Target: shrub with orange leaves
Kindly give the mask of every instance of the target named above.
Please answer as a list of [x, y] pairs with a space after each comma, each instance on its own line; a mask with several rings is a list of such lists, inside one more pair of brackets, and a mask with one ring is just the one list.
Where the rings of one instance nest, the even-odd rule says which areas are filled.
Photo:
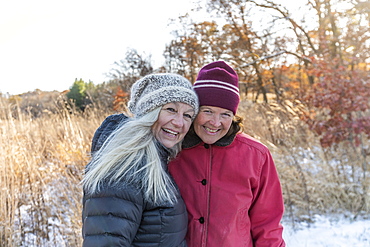
[[116, 95], [115, 93], [113, 104], [113, 108], [115, 111], [119, 111], [126, 110], [126, 104], [128, 100], [129, 93], [126, 92], [119, 87], [117, 90]]

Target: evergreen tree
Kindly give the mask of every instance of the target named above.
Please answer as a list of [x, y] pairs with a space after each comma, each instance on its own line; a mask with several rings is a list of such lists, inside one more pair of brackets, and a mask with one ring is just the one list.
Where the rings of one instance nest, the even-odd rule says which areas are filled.
[[67, 98], [73, 101], [76, 107], [82, 110], [85, 108], [86, 89], [86, 83], [81, 79], [79, 80], [78, 81], [76, 77], [75, 81], [67, 94]]

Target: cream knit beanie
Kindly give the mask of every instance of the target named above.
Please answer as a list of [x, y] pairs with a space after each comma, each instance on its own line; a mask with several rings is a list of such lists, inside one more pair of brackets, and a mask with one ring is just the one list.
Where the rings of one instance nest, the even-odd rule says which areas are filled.
[[130, 101], [128, 103], [128, 108], [136, 117], [140, 117], [153, 110], [156, 108], [171, 102], [180, 102], [185, 103], [193, 107], [195, 113], [194, 118], [199, 111], [199, 102], [196, 94], [192, 87], [192, 84], [185, 78], [177, 74], [165, 73], [160, 73], [158, 74], [151, 74], [142, 78], [133, 84], [131, 91]]

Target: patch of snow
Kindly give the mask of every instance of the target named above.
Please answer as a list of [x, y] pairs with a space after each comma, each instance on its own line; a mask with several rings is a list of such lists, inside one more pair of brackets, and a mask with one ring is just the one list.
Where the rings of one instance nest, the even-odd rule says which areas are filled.
[[306, 223], [299, 223], [296, 231], [287, 223], [283, 222], [284, 228], [283, 237], [286, 243], [287, 247], [309, 247], [313, 246], [326, 247], [370, 247], [370, 219], [362, 219], [354, 221], [349, 219], [333, 217], [316, 215], [314, 218], [314, 222], [309, 225]]

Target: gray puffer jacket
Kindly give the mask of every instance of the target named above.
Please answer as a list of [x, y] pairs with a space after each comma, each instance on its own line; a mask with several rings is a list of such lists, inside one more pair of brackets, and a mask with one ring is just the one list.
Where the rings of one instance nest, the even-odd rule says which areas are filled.
[[[128, 184], [123, 181], [119, 186], [109, 186], [105, 185], [99, 192], [92, 195], [84, 192], [82, 218], [83, 216], [83, 246], [89, 247], [100, 246], [124, 246], [167, 247], [186, 246], [185, 237], [187, 229], [187, 214], [185, 205], [180, 195], [178, 195], [178, 202], [174, 205], [154, 205], [144, 199], [143, 194], [139, 187], [132, 184]], [[125, 115], [121, 114], [109, 116], [98, 129], [95, 134], [92, 143], [92, 153], [100, 149], [102, 145], [112, 131], [118, 127], [121, 122], [128, 119]]]

